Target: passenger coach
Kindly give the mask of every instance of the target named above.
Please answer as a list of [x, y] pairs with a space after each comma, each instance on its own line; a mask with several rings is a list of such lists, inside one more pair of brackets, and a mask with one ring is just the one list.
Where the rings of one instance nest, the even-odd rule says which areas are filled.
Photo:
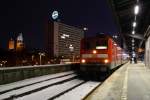
[[122, 64], [126, 62], [128, 56], [124, 51], [110, 36], [104, 34], [100, 34], [94, 37], [91, 37], [85, 38], [81, 40], [81, 49], [80, 54], [81, 58], [80, 63], [80, 71], [84, 71], [89, 72], [89, 71], [98, 72], [108, 72], [112, 69], [113, 69]]

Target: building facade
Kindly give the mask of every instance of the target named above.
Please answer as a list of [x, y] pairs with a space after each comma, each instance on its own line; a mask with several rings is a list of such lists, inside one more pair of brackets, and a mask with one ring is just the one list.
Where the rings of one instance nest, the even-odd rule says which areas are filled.
[[15, 40], [12, 38], [8, 41], [8, 50], [21, 51], [24, 49], [24, 44], [23, 37], [22, 33], [19, 33], [19, 34]]
[[23, 36], [22, 33], [19, 33], [19, 34], [16, 41], [16, 51], [20, 51], [23, 50], [24, 46], [23, 40]]
[[47, 27], [46, 32], [46, 50], [50, 58], [56, 57], [69, 58], [73, 56], [75, 57], [79, 57], [80, 55], [80, 42], [81, 40], [84, 36], [84, 31], [81, 29], [68, 25], [64, 24], [65, 23], [55, 22], [50, 22]]
[[9, 39], [8, 50], [14, 50], [15, 48], [15, 42], [11, 37], [10, 41]]

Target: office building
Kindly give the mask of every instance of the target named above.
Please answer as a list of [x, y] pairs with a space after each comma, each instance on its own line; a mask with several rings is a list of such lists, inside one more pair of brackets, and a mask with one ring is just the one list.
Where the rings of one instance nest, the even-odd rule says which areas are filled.
[[83, 30], [73, 26], [67, 25], [63, 23], [57, 22], [49, 22], [46, 30], [46, 38], [45, 36], [46, 42], [46, 50], [50, 58], [57, 57], [62, 57], [69, 58], [73, 56], [75, 57], [79, 57], [80, 55], [80, 42], [84, 35], [84, 31]]

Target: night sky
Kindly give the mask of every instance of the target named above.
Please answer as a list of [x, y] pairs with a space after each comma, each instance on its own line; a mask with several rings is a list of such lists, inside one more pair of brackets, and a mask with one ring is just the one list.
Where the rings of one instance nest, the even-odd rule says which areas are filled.
[[8, 39], [12, 38], [11, 37], [15, 38], [18, 34], [18, 33], [22, 32], [23, 34], [24, 39], [26, 47], [33, 48], [43, 48], [44, 34], [44, 28], [47, 21], [51, 16], [52, 11], [55, 10], [59, 11], [60, 15], [60, 21], [73, 26], [75, 26], [81, 28], [85, 27], [89, 28], [87, 32], [89, 36], [93, 35], [96, 33], [100, 32], [112, 34], [118, 32], [114, 19], [113, 20], [111, 9], [110, 10], [108, 3], [107, 5], [107, 0], [0, 0], [0, 48], [6, 48], [8, 43]]

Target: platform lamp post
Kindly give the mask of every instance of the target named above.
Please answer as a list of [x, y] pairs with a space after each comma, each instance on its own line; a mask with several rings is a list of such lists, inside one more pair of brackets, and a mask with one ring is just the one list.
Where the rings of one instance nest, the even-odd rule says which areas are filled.
[[40, 52], [38, 53], [40, 57], [40, 65], [42, 65], [42, 56], [45, 56], [45, 53]]
[[86, 33], [88, 30], [88, 28], [86, 27], [83, 28], [84, 32], [84, 37], [86, 37]]
[[72, 60], [74, 63], [74, 56], [73, 51], [74, 53], [74, 48], [71, 43], [69, 46], [70, 51], [72, 54]]

